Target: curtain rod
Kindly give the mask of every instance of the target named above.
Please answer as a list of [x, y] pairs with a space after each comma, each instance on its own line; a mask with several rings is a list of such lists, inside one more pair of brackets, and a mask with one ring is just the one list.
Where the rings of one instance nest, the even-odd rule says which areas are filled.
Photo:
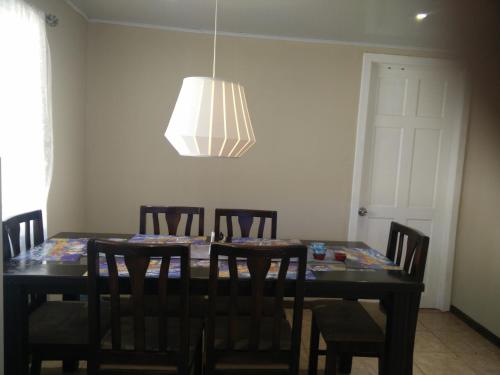
[[56, 15], [48, 13], [45, 14], [45, 18], [47, 25], [53, 27], [57, 26], [59, 21]]

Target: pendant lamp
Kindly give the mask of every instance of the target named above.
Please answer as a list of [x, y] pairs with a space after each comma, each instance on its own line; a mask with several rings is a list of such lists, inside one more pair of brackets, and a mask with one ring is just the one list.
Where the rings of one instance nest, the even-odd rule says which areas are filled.
[[190, 77], [184, 78], [178, 98], [165, 133], [167, 139], [181, 156], [214, 157], [240, 157], [256, 142], [248, 110], [243, 86], [238, 83], [221, 80], [215, 77], [217, 29], [218, 0], [216, 0], [215, 9], [214, 45], [212, 77]]

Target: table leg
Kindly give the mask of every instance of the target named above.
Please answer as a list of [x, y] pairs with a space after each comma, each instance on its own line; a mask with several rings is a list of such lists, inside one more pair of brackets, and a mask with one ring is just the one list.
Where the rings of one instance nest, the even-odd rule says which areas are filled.
[[28, 316], [28, 299], [27, 295], [21, 286], [10, 284], [4, 284], [5, 320], [5, 373], [8, 375], [29, 375], [28, 328], [29, 323]]
[[409, 339], [408, 352], [409, 358], [407, 362], [408, 371], [412, 371], [413, 367], [413, 362], [414, 346], [416, 333], [416, 329], [418, 318], [418, 314], [421, 296], [421, 293], [411, 295], [410, 303], [409, 326], [410, 337]]
[[387, 312], [386, 347], [385, 360], [383, 364], [385, 375], [412, 375], [412, 356], [409, 351], [413, 351], [412, 343], [414, 336], [411, 332], [410, 316], [411, 298], [411, 294], [393, 294], [392, 301], [390, 308]]
[[70, 372], [74, 372], [78, 371], [79, 367], [79, 361], [77, 360], [63, 360], [63, 372], [65, 373]]

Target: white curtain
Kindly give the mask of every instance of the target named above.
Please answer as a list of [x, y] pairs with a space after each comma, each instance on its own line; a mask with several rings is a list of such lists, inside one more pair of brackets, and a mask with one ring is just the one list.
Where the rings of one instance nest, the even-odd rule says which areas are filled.
[[42, 209], [46, 213], [47, 199], [52, 173], [52, 161], [53, 157], [50, 78], [50, 55], [46, 34], [45, 15], [21, 0], [0, 0], [0, 154], [2, 165], [2, 196], [3, 219], [29, 210]]

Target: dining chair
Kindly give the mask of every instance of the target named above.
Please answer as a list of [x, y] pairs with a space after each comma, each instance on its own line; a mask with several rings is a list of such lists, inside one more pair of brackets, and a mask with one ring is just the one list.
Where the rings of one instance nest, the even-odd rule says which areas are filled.
[[[202, 328], [202, 319], [192, 319], [189, 312], [190, 276], [190, 247], [185, 245], [146, 244], [126, 243], [91, 239], [88, 244], [89, 325], [90, 349], [88, 364], [88, 374], [109, 373], [154, 373], [171, 371], [175, 373], [186, 375], [193, 370], [197, 373], [201, 372]], [[100, 319], [103, 292], [110, 294], [111, 318], [111, 330], [101, 339], [104, 332]], [[160, 303], [156, 316], [146, 316], [143, 303], [146, 295], [156, 295]], [[130, 294], [133, 312], [131, 316], [124, 316], [120, 313], [122, 297]], [[177, 316], [167, 314], [171, 296], [179, 297], [180, 303]], [[147, 271], [153, 257], [161, 262], [156, 275], [149, 277]], [[100, 259], [104, 260], [108, 271], [106, 275], [101, 275]], [[175, 266], [174, 262], [178, 262], [178, 274], [169, 276], [170, 267]]]
[[194, 215], [198, 215], [198, 236], [204, 236], [204, 207], [157, 206], [150, 206], [142, 205], [140, 208], [140, 225], [139, 234], [146, 234], [146, 229], [147, 217], [150, 213], [152, 215], [154, 235], [160, 235], [160, 227], [159, 214], [164, 214], [169, 235], [177, 235], [179, 223], [180, 223], [182, 215], [187, 215], [184, 233], [185, 236], [191, 236], [191, 229]]
[[[20, 214], [3, 221], [2, 225], [3, 237], [3, 252], [4, 260], [8, 260], [21, 254], [22, 245], [24, 236], [24, 247], [25, 251], [29, 251], [34, 247], [39, 245], [44, 242], [43, 216], [41, 209], [29, 212]], [[46, 294], [32, 293], [29, 296], [29, 311], [32, 311], [46, 301]]]
[[[86, 301], [48, 301], [29, 314], [29, 337], [28, 341], [31, 355], [31, 375], [40, 375], [41, 371], [42, 361], [63, 360], [63, 370], [72, 371], [78, 368], [78, 360], [88, 360], [89, 347], [88, 342], [88, 305]], [[105, 303], [101, 315], [101, 326], [107, 328], [110, 322], [109, 309]]]
[[227, 237], [233, 237], [233, 217], [237, 217], [242, 237], [250, 237], [250, 234], [254, 219], [258, 217], [259, 223], [257, 234], [257, 238], [263, 238], [264, 234], [266, 219], [271, 219], [271, 224], [270, 235], [271, 239], [276, 239], [277, 233], [277, 211], [276, 211], [241, 209], [223, 209], [217, 208], [215, 211], [214, 232], [218, 235], [220, 234], [221, 218], [226, 217]]
[[[332, 301], [322, 300], [314, 305], [312, 309], [312, 316], [310, 342], [309, 375], [317, 374], [318, 355], [326, 355], [325, 375], [336, 374], [337, 366], [337, 359], [340, 358], [339, 366], [342, 373], [351, 373], [352, 356], [379, 357], [379, 373], [382, 373], [386, 341], [384, 327], [380, 327], [373, 318], [358, 301], [336, 300]], [[422, 283], [425, 271], [429, 242], [429, 238], [421, 232], [393, 221], [390, 228], [387, 252], [387, 257], [404, 270], [415, 282]], [[411, 335], [411, 342], [414, 342], [420, 295], [411, 301], [408, 331], [400, 333]], [[326, 350], [319, 350], [319, 340], [321, 334], [327, 346]], [[382, 309], [386, 308], [391, 302], [389, 298], [381, 301]], [[410, 348], [412, 353], [414, 348]]]
[[[206, 358], [205, 375], [232, 373], [236, 374], [247, 373], [278, 374], [298, 374], [305, 274], [307, 257], [307, 248], [302, 245], [271, 247], [258, 247], [246, 245], [226, 244], [211, 244], [209, 282], [209, 309], [206, 321], [206, 333], [205, 338]], [[294, 299], [292, 325], [283, 315], [283, 300], [286, 287], [291, 292]], [[228, 295], [230, 301], [228, 315], [219, 315], [217, 311], [218, 295]], [[263, 312], [264, 298], [274, 298], [274, 313], [267, 317]], [[240, 309], [239, 300], [248, 296], [252, 299], [251, 314]], [[272, 266], [275, 280], [265, 280]], [[287, 280], [287, 272], [293, 272], [293, 280]], [[297, 270], [290, 270], [292, 260], [294, 265]]]
[[[21, 253], [22, 243], [22, 236], [24, 233], [24, 243], [26, 251], [28, 251], [33, 247], [38, 245], [44, 242], [44, 235], [42, 211], [38, 210], [28, 212], [14, 216], [4, 221], [2, 226], [3, 234], [3, 240], [4, 260], [17, 256]], [[22, 228], [24, 228], [24, 232], [23, 234]]]

